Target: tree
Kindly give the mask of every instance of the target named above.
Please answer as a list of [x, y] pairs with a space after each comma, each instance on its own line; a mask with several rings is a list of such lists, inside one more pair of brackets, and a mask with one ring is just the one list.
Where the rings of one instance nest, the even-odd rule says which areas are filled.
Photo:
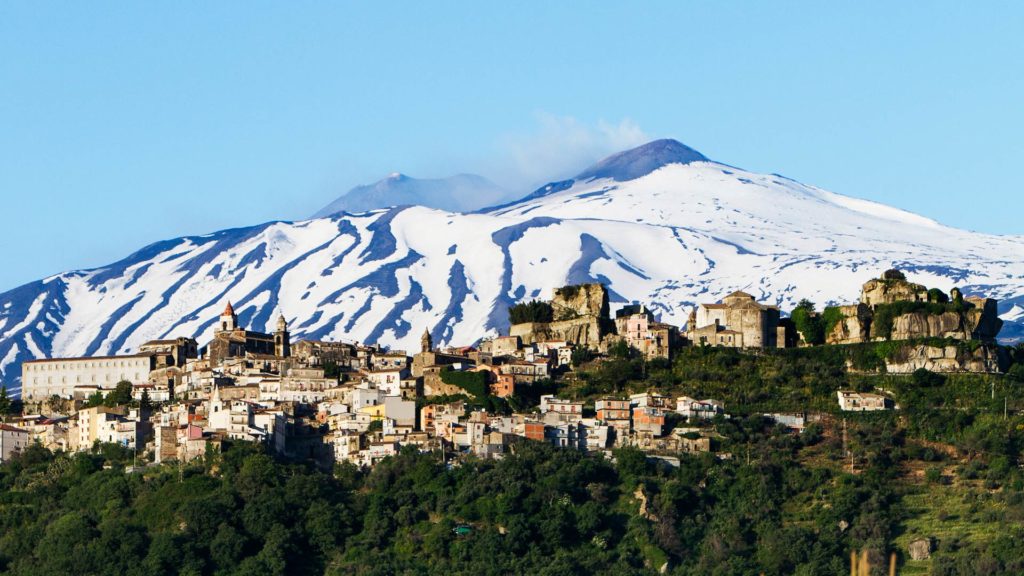
[[937, 288], [932, 288], [928, 290], [928, 301], [934, 303], [944, 304], [949, 302], [949, 296], [941, 290]]
[[11, 399], [8, 394], [6, 386], [0, 388], [0, 418], [4, 418], [9, 415], [10, 415], [12, 407], [12, 403]]
[[906, 277], [904, 273], [897, 269], [888, 269], [883, 274], [883, 280], [891, 280], [906, 281]]
[[821, 317], [815, 310], [815, 304], [807, 299], [801, 299], [791, 314], [791, 318], [796, 328], [806, 342], [812, 345], [818, 345], [824, 343], [825, 335]]
[[919, 368], [912, 373], [912, 380], [916, 386], [928, 388], [935, 387], [943, 385], [946, 379], [940, 374], [935, 373], [923, 368]]
[[132, 400], [132, 382], [125, 380], [118, 382], [114, 390], [109, 392], [103, 402], [104, 406], [113, 407], [129, 404]]
[[103, 405], [104, 401], [104, 397], [102, 393], [98, 390], [89, 396], [85, 404], [85, 408], [90, 408], [99, 406]]
[[152, 407], [152, 403], [148, 391], [144, 389], [141, 396], [139, 403], [139, 407], [143, 410], [150, 410]]
[[516, 304], [509, 308], [509, 318], [511, 324], [532, 323], [544, 323], [553, 321], [553, 309], [550, 303], [538, 300]]

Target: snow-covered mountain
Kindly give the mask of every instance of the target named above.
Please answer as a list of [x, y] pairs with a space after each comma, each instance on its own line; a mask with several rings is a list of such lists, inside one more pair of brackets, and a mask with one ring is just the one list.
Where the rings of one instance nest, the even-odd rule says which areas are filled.
[[314, 214], [314, 218], [328, 217], [342, 212], [359, 213], [382, 208], [416, 205], [456, 212], [469, 212], [510, 200], [514, 195], [484, 177], [472, 174], [458, 174], [447, 178], [435, 179], [417, 179], [398, 173], [394, 173], [373, 184], [355, 187]]
[[741, 289], [788, 309], [803, 296], [820, 304], [856, 301], [861, 283], [895, 265], [921, 284], [999, 297], [1004, 321], [1003, 338], [1024, 336], [1024, 237], [988, 235], [955, 229], [902, 210], [821, 190], [777, 175], [756, 174], [712, 161], [677, 142], [660, 140], [608, 158], [572, 180], [552, 183], [513, 203], [468, 214], [415, 206], [292, 222], [278, 222], [158, 242], [106, 267], [60, 274], [0, 294], [0, 378], [16, 387], [22, 361], [39, 357], [124, 353], [153, 338], [183, 335], [206, 341], [226, 300], [232, 300], [244, 326], [270, 331], [279, 308], [289, 321], [295, 338], [350, 339], [413, 348], [426, 327], [439, 343], [469, 343], [507, 327], [506, 307], [518, 300], [549, 296], [553, 288], [568, 283], [599, 281], [609, 284], [615, 304], [641, 300], [659, 311], [663, 320], [682, 325], [692, 305]]

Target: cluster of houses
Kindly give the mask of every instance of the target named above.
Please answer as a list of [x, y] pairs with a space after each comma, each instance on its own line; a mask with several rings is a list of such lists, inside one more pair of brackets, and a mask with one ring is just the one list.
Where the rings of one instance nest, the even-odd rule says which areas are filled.
[[[435, 348], [430, 331], [423, 332], [420, 350], [414, 354], [351, 342], [302, 340], [292, 343], [285, 317], [279, 317], [273, 334], [244, 329], [230, 302], [221, 315], [211, 341], [200, 347], [194, 339], [185, 337], [144, 342], [133, 355], [43, 359], [24, 362], [22, 373], [24, 416], [0, 427], [0, 460], [34, 442], [64, 451], [89, 450], [97, 443], [114, 443], [152, 454], [154, 461], [187, 461], [232, 440], [259, 440], [285, 456], [370, 465], [407, 445], [482, 456], [502, 455], [519, 440], [528, 439], [592, 451], [630, 444], [654, 452], [708, 451], [711, 439], [682, 422], [712, 418], [725, 412], [720, 402], [647, 393], [624, 398], [602, 398], [590, 405], [549, 395], [541, 396], [539, 410], [502, 416], [475, 409], [451, 396], [509, 398], [571, 368], [575, 350], [605, 351], [621, 342], [648, 358], [670, 358], [684, 345], [754, 348], [790, 347], [803, 344], [792, 323], [776, 307], [758, 303], [751, 295], [736, 291], [716, 303], [697, 305], [684, 331], [656, 320], [654, 313], [642, 304], [626, 305], [610, 318], [607, 289], [598, 284], [560, 288], [553, 297], [551, 321], [512, 325], [508, 335], [485, 340], [472, 347]], [[870, 330], [861, 326], [878, 302], [928, 298], [928, 292], [899, 278], [884, 278], [866, 283], [860, 306], [846, 307], [834, 333], [845, 338], [870, 337]], [[839, 391], [840, 410], [892, 409], [891, 401], [880, 395]], [[977, 313], [963, 337], [993, 338], [999, 324], [986, 318], [994, 300], [972, 300]], [[132, 407], [103, 403], [104, 396], [126, 382], [131, 385]], [[804, 415], [774, 415], [779, 422], [795, 428], [803, 427]]]
[[[475, 347], [436, 349], [429, 331], [422, 335], [420, 352], [414, 354], [355, 343], [301, 340], [292, 344], [286, 320], [279, 317], [274, 333], [255, 332], [242, 327], [232, 306], [227, 304], [211, 341], [201, 347], [190, 337], [146, 342], [134, 355], [45, 359], [26, 362], [23, 369], [23, 400], [27, 414], [0, 430], [4, 457], [35, 441], [49, 448], [70, 451], [88, 450], [98, 443], [113, 443], [151, 454], [154, 461], [188, 461], [233, 440], [262, 441], [287, 456], [370, 465], [407, 445], [483, 455], [501, 454], [518, 439], [531, 439], [587, 449], [600, 449], [626, 444], [654, 446], [653, 439], [664, 436], [666, 415], [679, 409], [684, 416], [711, 416], [723, 412], [717, 403], [650, 395], [598, 401], [595, 414], [584, 417], [583, 403], [543, 396], [539, 412], [503, 416], [468, 410], [466, 402], [430, 403], [422, 399], [485, 394], [505, 399], [569, 366], [575, 345], [562, 339], [524, 343], [519, 336], [497, 337]], [[135, 403], [109, 406], [99, 400], [128, 381]], [[667, 449], [695, 449], [692, 439], [680, 437], [658, 440]], [[465, 377], [487, 389], [467, 391]], [[657, 327], [630, 319], [634, 327]]]

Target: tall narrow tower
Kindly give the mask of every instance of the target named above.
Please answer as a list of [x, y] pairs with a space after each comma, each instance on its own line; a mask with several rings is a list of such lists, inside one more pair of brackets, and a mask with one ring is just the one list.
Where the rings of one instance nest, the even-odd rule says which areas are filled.
[[429, 332], [429, 329], [425, 329], [425, 330], [421, 338], [421, 352], [426, 353], [433, 351], [433, 345], [432, 338]]
[[236, 314], [230, 301], [229, 301], [226, 306], [220, 317], [220, 331], [232, 331], [238, 328], [238, 319]]
[[279, 357], [290, 357], [290, 335], [287, 328], [287, 323], [282, 313], [277, 320], [276, 330], [274, 335], [275, 349], [275, 355]]

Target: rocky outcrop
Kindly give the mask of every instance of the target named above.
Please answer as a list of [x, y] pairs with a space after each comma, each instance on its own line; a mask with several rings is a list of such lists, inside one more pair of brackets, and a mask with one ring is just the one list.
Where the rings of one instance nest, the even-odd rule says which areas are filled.
[[970, 329], [966, 327], [961, 314], [954, 312], [947, 312], [940, 314], [931, 314], [927, 312], [915, 312], [898, 316], [893, 321], [891, 340], [908, 340], [916, 338], [951, 338], [959, 340], [972, 340]]
[[568, 286], [556, 289], [551, 303], [555, 321], [584, 317], [606, 318], [610, 317], [608, 292], [603, 285], [597, 283]]
[[936, 373], [999, 373], [1006, 369], [1007, 359], [1004, 352], [998, 346], [980, 345], [972, 350], [969, 346], [950, 345], [946, 346], [918, 345], [908, 344], [886, 359], [886, 372], [893, 374], [908, 374], [922, 368]]
[[584, 284], [556, 289], [551, 304], [555, 321], [543, 323], [528, 323], [514, 324], [510, 327], [509, 336], [519, 336], [523, 344], [530, 344], [541, 341], [561, 340], [578, 346], [597, 349], [601, 346], [602, 340], [605, 336], [614, 332], [614, 323], [609, 317], [609, 302], [607, 289], [602, 284]]
[[528, 323], [511, 325], [509, 335], [520, 337], [523, 344], [531, 344], [545, 341], [562, 340], [575, 345], [596, 349], [600, 346], [602, 339], [607, 332], [604, 328], [601, 319], [593, 317], [578, 318], [548, 323]]
[[918, 338], [950, 338], [960, 340], [978, 340], [986, 342], [994, 341], [1003, 323], [998, 316], [997, 303], [994, 299], [980, 298], [968, 298], [963, 301], [969, 305], [962, 312], [952, 311], [935, 314], [923, 311], [900, 315], [893, 320], [891, 340], [906, 340]]
[[929, 559], [933, 548], [933, 542], [931, 538], [919, 538], [910, 542], [908, 546], [908, 553], [911, 559], [917, 561], [925, 560]]
[[860, 302], [872, 307], [882, 304], [890, 304], [895, 302], [906, 301], [915, 302], [928, 300], [928, 292], [925, 286], [909, 282], [904, 279], [895, 278], [879, 278], [870, 280], [862, 286]]
[[965, 312], [965, 325], [973, 338], [985, 341], [994, 341], [1003, 326], [1003, 322], [999, 317], [997, 300], [989, 298], [967, 297], [964, 301], [974, 306]]
[[898, 341], [933, 338], [971, 341], [994, 342], [1003, 324], [998, 315], [998, 301], [980, 297], [964, 297], [955, 287], [948, 297], [937, 290], [928, 290], [922, 285], [909, 282], [899, 271], [889, 270], [881, 278], [871, 279], [863, 285], [859, 304], [837, 307], [840, 319], [826, 329], [825, 341], [829, 344], [849, 344], [887, 340]]
[[843, 318], [832, 327], [826, 337], [826, 344], [851, 344], [865, 342], [870, 339], [870, 328], [872, 315], [871, 308], [865, 304], [839, 306], [838, 308]]

